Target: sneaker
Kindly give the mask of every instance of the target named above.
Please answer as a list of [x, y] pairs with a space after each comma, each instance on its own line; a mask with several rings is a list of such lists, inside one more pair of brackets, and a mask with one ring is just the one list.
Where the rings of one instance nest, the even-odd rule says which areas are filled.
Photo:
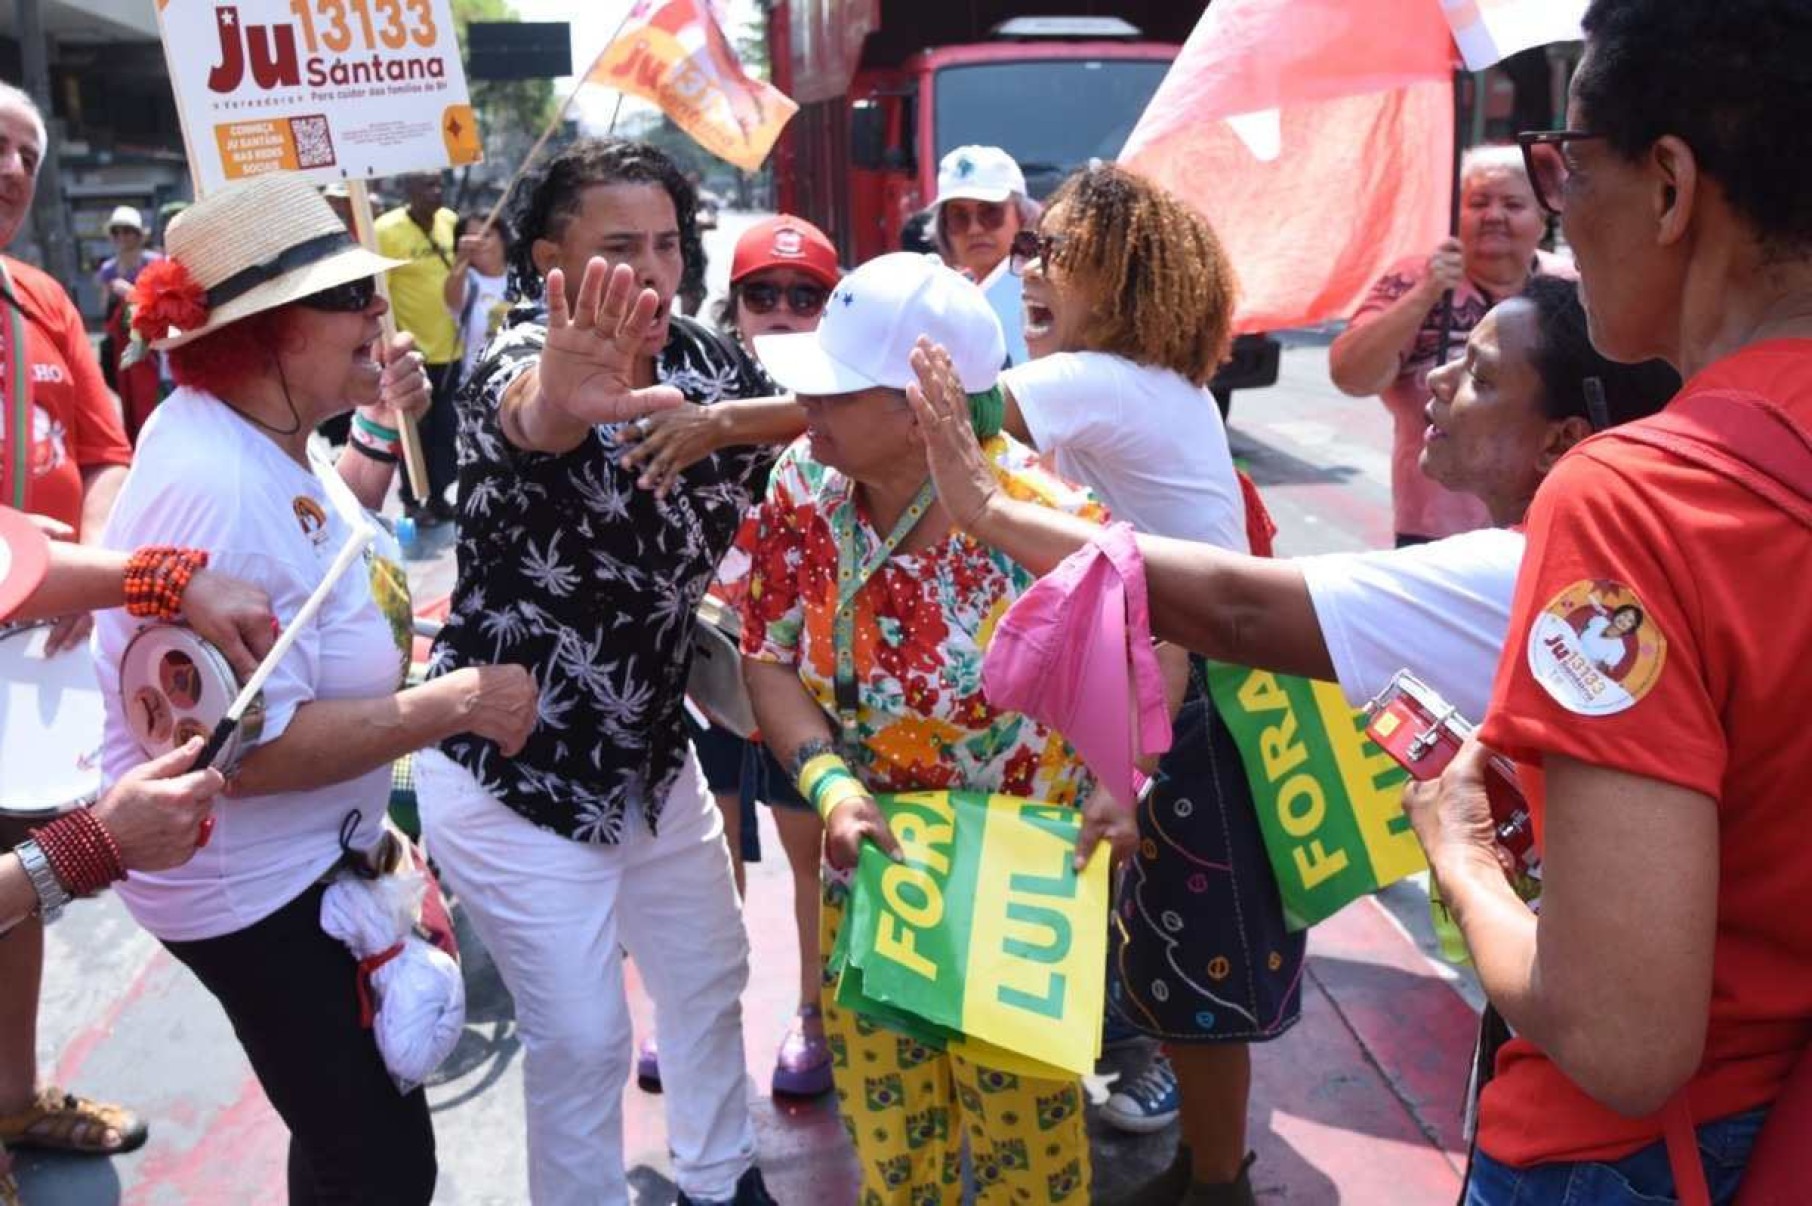
[[820, 1008], [816, 1006], [805, 1006], [798, 1011], [779, 1049], [771, 1084], [773, 1096], [814, 1097], [830, 1091], [833, 1086], [831, 1052], [825, 1039]]
[[767, 1190], [759, 1168], [751, 1167], [738, 1179], [733, 1198], [721, 1203], [692, 1198], [682, 1191], [678, 1196], [675, 1206], [779, 1206]]
[[650, 1036], [643, 1040], [638, 1052], [636, 1063], [636, 1077], [638, 1086], [646, 1092], [655, 1093], [661, 1092], [662, 1088], [657, 1045], [655, 1037]]
[[1180, 1097], [1175, 1074], [1167, 1058], [1159, 1054], [1139, 1077], [1116, 1088], [1102, 1110], [1104, 1119], [1119, 1130], [1137, 1134], [1153, 1133], [1171, 1125], [1179, 1115]]

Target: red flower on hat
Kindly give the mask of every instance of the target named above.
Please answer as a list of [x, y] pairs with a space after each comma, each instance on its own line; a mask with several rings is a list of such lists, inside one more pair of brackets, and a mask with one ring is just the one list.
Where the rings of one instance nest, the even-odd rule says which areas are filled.
[[132, 308], [131, 327], [138, 337], [148, 343], [166, 338], [173, 332], [188, 332], [207, 324], [209, 313], [205, 290], [176, 259], [163, 259], [145, 265], [135, 284], [129, 301]]

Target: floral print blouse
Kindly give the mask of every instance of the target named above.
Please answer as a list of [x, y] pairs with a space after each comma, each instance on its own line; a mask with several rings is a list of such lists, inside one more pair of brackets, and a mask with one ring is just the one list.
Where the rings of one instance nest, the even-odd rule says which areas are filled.
[[[981, 790], [1064, 803], [1081, 803], [1092, 788], [1092, 778], [1061, 734], [1018, 714], [1000, 711], [987, 703], [982, 684], [982, 661], [997, 622], [1036, 577], [1004, 555], [958, 532], [933, 547], [888, 558], [856, 596], [854, 651], [858, 687], [857, 748], [840, 751], [870, 791]], [[803, 683], [838, 729], [834, 691], [837, 542], [833, 521], [851, 519], [860, 563], [884, 542], [856, 501], [854, 482], [808, 457], [803, 442], [792, 447], [774, 468], [765, 502], [759, 507], [748, 590], [741, 603], [745, 657], [797, 668]], [[1091, 495], [1037, 467], [1030, 450], [1001, 436], [986, 444], [1002, 487], [1014, 498], [1036, 501], [1102, 523], [1107, 512]]]

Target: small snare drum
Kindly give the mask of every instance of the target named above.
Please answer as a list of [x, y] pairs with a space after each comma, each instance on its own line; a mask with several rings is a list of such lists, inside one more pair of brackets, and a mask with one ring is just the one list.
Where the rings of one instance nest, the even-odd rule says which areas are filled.
[[[120, 662], [121, 698], [129, 729], [146, 757], [159, 757], [197, 736], [207, 741], [240, 690], [239, 680], [222, 653], [187, 627], [156, 623], [140, 630], [127, 646]], [[228, 773], [261, 735], [264, 712], [262, 698], [255, 699], [214, 764]]]
[[753, 708], [742, 677], [740, 650], [740, 618], [736, 612], [711, 596], [704, 596], [699, 606], [692, 639], [692, 657], [686, 693], [713, 723], [742, 738], [749, 738], [756, 730]]
[[[1416, 780], [1438, 779], [1475, 728], [1434, 690], [1408, 671], [1399, 671], [1381, 693], [1366, 706], [1368, 736]], [[1530, 814], [1516, 777], [1514, 766], [1504, 757], [1492, 755], [1486, 776], [1486, 789], [1499, 845], [1514, 858], [1522, 872], [1535, 872], [1539, 867]]]
[[96, 800], [101, 782], [101, 749], [104, 723], [104, 698], [97, 684], [92, 656], [85, 645], [48, 658], [44, 652], [52, 626], [46, 623], [0, 627], [0, 815], [44, 822]]

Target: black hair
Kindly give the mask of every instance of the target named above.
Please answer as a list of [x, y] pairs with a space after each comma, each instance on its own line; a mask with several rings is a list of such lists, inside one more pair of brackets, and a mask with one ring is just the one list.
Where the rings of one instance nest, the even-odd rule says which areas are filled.
[[1812, 252], [1812, 152], [1812, 7], [1803, 0], [1593, 0], [1583, 20], [1590, 53], [1573, 86], [1587, 126], [1626, 160], [1638, 160], [1662, 135], [1675, 135], [1690, 146], [1701, 172], [1718, 183], [1735, 212], [1753, 226], [1760, 243], [1771, 255], [1789, 257]]
[[740, 282], [732, 282], [726, 294], [715, 303], [711, 312], [713, 322], [718, 331], [726, 337], [739, 342], [740, 337], [735, 327], [735, 317], [742, 290]]
[[[1681, 380], [1677, 372], [1661, 359], [1637, 364], [1621, 364], [1605, 358], [1593, 347], [1577, 283], [1563, 278], [1540, 275], [1532, 277], [1518, 296], [1535, 308], [1538, 339], [1529, 356], [1542, 382], [1541, 410], [1549, 419], [1586, 418], [1596, 430], [1658, 413], [1679, 390]], [[1606, 414], [1594, 415], [1590, 397], [1594, 389], [1601, 390]]]
[[658, 185], [670, 195], [678, 221], [681, 249], [689, 274], [696, 263], [703, 272], [703, 245], [696, 219], [697, 196], [694, 188], [670, 157], [649, 143], [616, 138], [585, 138], [574, 142], [527, 176], [510, 201], [508, 227], [516, 236], [508, 241], [511, 294], [531, 301], [542, 297], [543, 281], [533, 259], [533, 246], [538, 239], [558, 239], [566, 221], [576, 214], [584, 191], [592, 186], [625, 183]]
[[[483, 216], [476, 213], [465, 213], [457, 218], [454, 230], [454, 237], [456, 246], [459, 239], [476, 230], [483, 224]], [[508, 249], [512, 242], [508, 224], [503, 215], [499, 215], [491, 224], [505, 245], [507, 259]]]
[[1635, 621], [1631, 628], [1631, 632], [1640, 627], [1645, 617], [1643, 610], [1638, 606], [1631, 604], [1622, 604], [1613, 609], [1610, 618], [1614, 621], [1626, 614], [1633, 614]]

